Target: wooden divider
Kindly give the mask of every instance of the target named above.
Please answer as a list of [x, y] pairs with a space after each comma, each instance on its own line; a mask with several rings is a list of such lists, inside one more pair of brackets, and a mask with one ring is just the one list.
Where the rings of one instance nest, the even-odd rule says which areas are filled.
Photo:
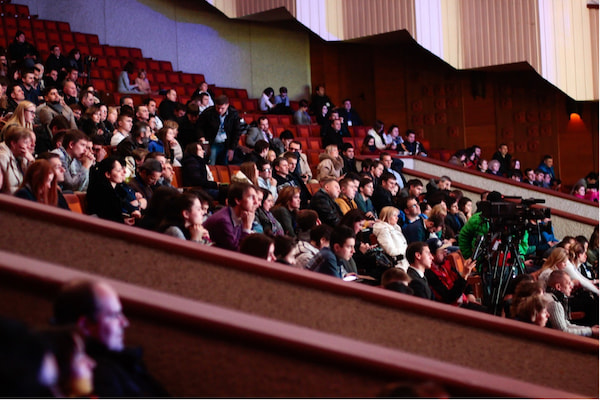
[[51, 314], [51, 304], [60, 286], [73, 278], [105, 281], [114, 287], [120, 295], [125, 313], [131, 324], [126, 333], [126, 343], [144, 347], [146, 361], [150, 370], [174, 397], [375, 397], [387, 384], [397, 381], [423, 382], [434, 381], [454, 397], [578, 398], [583, 396], [478, 371], [347, 338], [247, 314], [160, 292], [0, 251], [0, 313], [35, 326], [44, 326]]
[[142, 230], [21, 200], [0, 194], [0, 248], [10, 253], [23, 255], [188, 298], [316, 330], [382, 346], [387, 348], [566, 391], [598, 397], [598, 341], [416, 298], [356, 283], [350, 283], [312, 272], [300, 270], [236, 253], [205, 246]]

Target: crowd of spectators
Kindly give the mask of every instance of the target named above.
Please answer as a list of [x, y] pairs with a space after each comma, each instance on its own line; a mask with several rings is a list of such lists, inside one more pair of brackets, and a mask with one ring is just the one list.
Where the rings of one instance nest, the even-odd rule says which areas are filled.
[[[136, 105], [130, 93], [149, 94], [149, 86], [142, 70], [134, 84], [129, 81], [133, 65], [127, 62], [119, 79], [120, 105], [103, 105], [92, 85], [81, 83], [77, 53], [65, 58], [56, 46], [45, 65], [46, 76], [40, 76], [35, 53], [18, 34], [19, 49], [8, 52], [12, 75], [0, 78], [0, 96], [5, 96], [0, 149], [0, 190], [25, 199], [68, 209], [64, 192], [86, 192], [87, 212], [104, 219], [135, 226], [198, 243], [244, 253], [298, 268], [479, 311], [487, 312], [469, 284], [469, 277], [477, 273], [476, 261], [463, 259], [462, 268], [455, 264], [457, 252], [470, 259], [477, 233], [485, 233], [485, 218], [475, 209], [474, 201], [453, 188], [451, 178], [444, 176], [425, 182], [404, 178], [402, 160], [395, 155], [428, 155], [428, 151], [410, 129], [403, 137], [397, 124], [388, 128], [378, 119], [368, 132], [360, 152], [364, 159], [356, 161], [354, 144], [343, 139], [350, 137], [349, 127], [364, 124], [348, 98], [337, 109], [320, 84], [310, 102], [302, 100], [298, 111], [291, 110], [285, 86], [276, 97], [272, 88], [264, 89], [259, 106], [266, 113], [292, 113], [296, 124], [311, 124], [311, 115], [321, 122], [322, 153], [317, 166], [310, 165], [301, 143], [287, 130], [276, 136], [264, 115], [248, 128], [226, 96], [214, 96], [203, 82], [186, 105], [179, 103], [176, 89], [167, 89], [160, 105], [151, 97]], [[528, 270], [507, 301], [506, 316], [586, 336], [598, 336], [598, 227], [589, 242], [583, 237], [555, 239], [550, 219], [530, 221], [519, 248]], [[555, 175], [552, 155], [545, 155], [536, 169], [522, 169], [519, 161], [512, 158], [505, 143], [486, 162], [478, 145], [455, 152], [449, 163], [545, 188], [559, 189], [560, 181]], [[592, 172], [573, 188], [575, 196], [597, 201], [598, 176]], [[209, 165], [240, 164], [229, 185], [216, 181]], [[174, 168], [180, 168], [184, 191], [173, 186]], [[70, 333], [75, 352], [83, 353], [82, 338]], [[571, 309], [584, 314], [578, 325], [570, 321]], [[94, 294], [108, 292], [114, 301], [115, 293], [100, 285], [92, 288]], [[319, 189], [311, 191], [309, 187], [318, 183]]]

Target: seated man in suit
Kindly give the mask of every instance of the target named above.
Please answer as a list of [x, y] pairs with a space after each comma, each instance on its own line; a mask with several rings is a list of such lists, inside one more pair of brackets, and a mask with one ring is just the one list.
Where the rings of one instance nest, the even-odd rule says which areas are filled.
[[381, 175], [380, 180], [381, 184], [375, 187], [375, 189], [371, 199], [374, 206], [378, 214], [380, 213], [382, 208], [388, 206], [396, 206], [393, 200], [392, 191], [394, 190], [397, 183], [396, 178], [391, 172], [385, 172]]
[[246, 146], [253, 149], [258, 140], [263, 140], [268, 142], [271, 149], [275, 151], [276, 155], [279, 156], [284, 152], [284, 146], [281, 140], [273, 135], [272, 131], [269, 126], [269, 122], [267, 116], [260, 116], [258, 120], [258, 126], [253, 126], [249, 128], [247, 134], [245, 142]]
[[339, 206], [335, 201], [340, 196], [340, 186], [335, 178], [326, 178], [321, 183], [321, 188], [314, 194], [310, 203], [310, 208], [317, 212], [322, 223], [335, 227], [340, 222], [342, 215], [343, 215]]
[[413, 291], [415, 296], [431, 300], [434, 300], [434, 295], [429, 285], [425, 274], [425, 270], [430, 269], [433, 260], [433, 256], [427, 243], [418, 241], [409, 245], [406, 251], [406, 257], [410, 266], [407, 270], [408, 275], [411, 279], [408, 285]]

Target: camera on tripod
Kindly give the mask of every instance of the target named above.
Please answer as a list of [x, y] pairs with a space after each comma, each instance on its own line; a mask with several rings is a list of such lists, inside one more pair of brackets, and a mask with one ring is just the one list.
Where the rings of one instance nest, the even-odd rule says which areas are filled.
[[482, 201], [477, 204], [477, 208], [481, 211], [483, 217], [490, 221], [490, 230], [500, 232], [508, 231], [513, 234], [521, 234], [525, 231], [528, 220], [542, 220], [551, 217], [551, 212], [549, 208], [533, 208], [532, 205], [545, 203], [545, 199], [533, 199], [535, 198], [523, 199], [520, 197], [504, 197], [504, 199], [513, 199], [521, 202], [498, 202]]

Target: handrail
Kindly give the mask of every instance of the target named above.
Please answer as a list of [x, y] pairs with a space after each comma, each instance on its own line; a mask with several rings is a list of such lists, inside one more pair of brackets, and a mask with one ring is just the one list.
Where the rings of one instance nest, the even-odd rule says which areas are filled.
[[377, 372], [400, 379], [408, 377], [436, 381], [450, 388], [459, 388], [474, 394], [502, 397], [537, 398], [586, 398], [582, 395], [570, 393], [423, 357], [335, 335], [325, 333], [192, 300], [119, 281], [0, 251], [0, 275], [29, 283], [35, 282], [55, 291], [63, 284], [75, 278], [103, 281], [114, 287], [119, 295], [127, 313], [151, 316], [154, 321], [167, 320], [167, 324], [192, 328], [196, 327], [204, 334], [211, 332], [224, 335], [232, 341], [252, 342], [256, 347], [283, 350], [282, 355], [299, 354], [317, 361], [324, 359], [342, 369], [352, 367]]
[[567, 346], [585, 352], [598, 352], [598, 341], [591, 339], [542, 328], [504, 318], [454, 307], [364, 285], [358, 285], [309, 271], [298, 269], [292, 269], [287, 266], [275, 263], [265, 264], [264, 260], [235, 252], [201, 245], [146, 230], [71, 212], [2, 194], [0, 194], [0, 209], [26, 215], [40, 220], [125, 240], [129, 243], [137, 243], [150, 247], [226, 266], [230, 269], [234, 269], [294, 284], [359, 298], [369, 302], [396, 308], [413, 310], [421, 314], [522, 338], [528, 338], [554, 345]]

